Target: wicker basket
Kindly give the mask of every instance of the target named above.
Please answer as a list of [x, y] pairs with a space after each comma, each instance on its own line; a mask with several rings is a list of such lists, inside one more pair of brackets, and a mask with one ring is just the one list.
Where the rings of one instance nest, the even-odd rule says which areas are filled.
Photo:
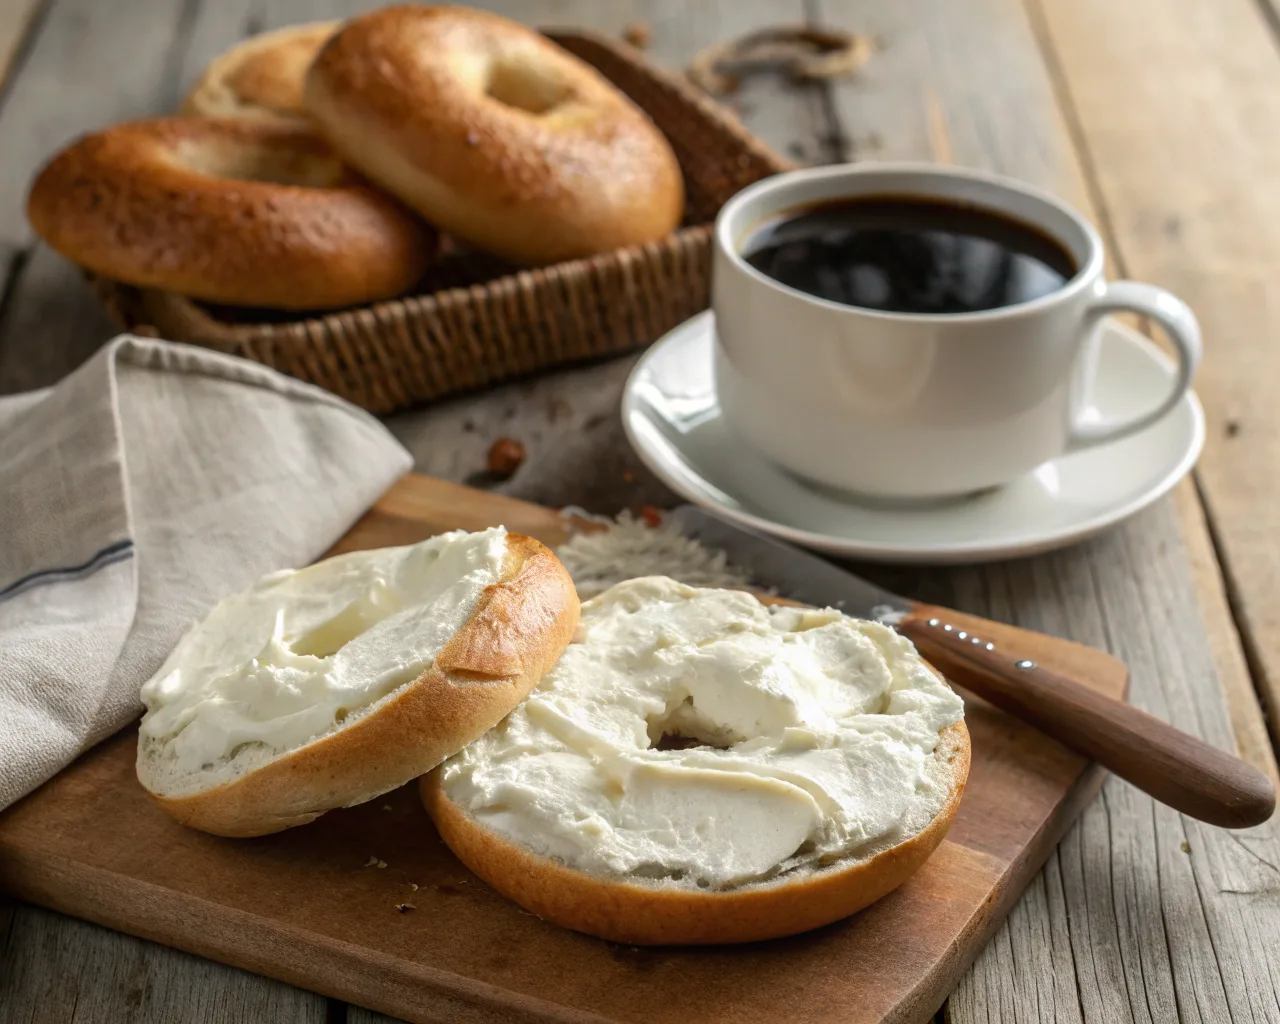
[[385, 413], [558, 366], [616, 355], [644, 347], [709, 304], [711, 223], [724, 201], [745, 186], [791, 165], [748, 133], [734, 118], [677, 77], [653, 67], [633, 48], [603, 36], [573, 31], [548, 30], [549, 37], [595, 67], [644, 109], [669, 139], [683, 170], [688, 201], [682, 228], [659, 242], [520, 272], [474, 256], [447, 260], [422, 283], [420, 294], [338, 312], [262, 322], [262, 311], [216, 309], [170, 293], [140, 289], [102, 278], [93, 279], [94, 291], [128, 330], [196, 343], [257, 361], [324, 388], [375, 413]]

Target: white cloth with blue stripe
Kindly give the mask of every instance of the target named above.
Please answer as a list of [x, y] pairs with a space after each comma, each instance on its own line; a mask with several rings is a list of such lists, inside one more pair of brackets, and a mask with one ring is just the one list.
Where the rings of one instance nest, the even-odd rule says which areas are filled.
[[140, 711], [138, 692], [188, 626], [222, 597], [243, 588], [268, 571], [304, 565], [322, 554], [411, 464], [411, 457], [377, 420], [333, 396], [253, 363], [194, 347], [125, 336], [114, 340], [83, 366], [50, 390], [0, 399], [0, 809], [31, 791], [95, 743], [130, 723]]

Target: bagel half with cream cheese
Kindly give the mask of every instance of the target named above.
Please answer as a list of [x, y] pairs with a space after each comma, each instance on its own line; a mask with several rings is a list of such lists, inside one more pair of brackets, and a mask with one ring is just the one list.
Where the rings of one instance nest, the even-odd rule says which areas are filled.
[[765, 606], [743, 591], [701, 590], [656, 577], [628, 581], [583, 604], [579, 636], [530, 697], [497, 726], [420, 781], [422, 798], [444, 841], [471, 871], [531, 912], [563, 926], [628, 944], [722, 944], [781, 937], [840, 920], [882, 897], [910, 877], [939, 845], [954, 818], [968, 774], [970, 751], [962, 702], [905, 639], [886, 627], [825, 610]]
[[147, 710], [140, 727], [137, 775], [167, 813], [186, 825], [224, 836], [257, 836], [311, 821], [327, 810], [365, 802], [420, 775], [497, 723], [525, 697], [570, 642], [580, 611], [572, 580], [552, 552], [533, 539], [496, 528], [478, 533], [450, 532], [408, 547], [352, 552], [299, 570], [270, 574], [252, 588], [221, 602], [185, 636], [141, 693]]

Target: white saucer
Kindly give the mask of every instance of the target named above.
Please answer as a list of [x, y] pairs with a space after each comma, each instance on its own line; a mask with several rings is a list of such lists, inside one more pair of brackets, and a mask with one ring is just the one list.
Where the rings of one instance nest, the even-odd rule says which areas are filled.
[[[866, 506], [802, 483], [766, 461], [729, 432], [716, 401], [711, 368], [714, 320], [708, 311], [684, 323], [654, 345], [639, 362], [627, 382], [622, 403], [623, 423], [631, 442], [646, 465], [670, 487], [690, 501], [749, 526], [832, 554], [880, 561], [938, 564], [971, 562], [1038, 553], [1086, 538], [1132, 515], [1168, 492], [1192, 468], [1204, 441], [1204, 415], [1198, 400], [1191, 392], [1160, 422], [1129, 438], [1047, 462], [1032, 473], [1000, 489], [945, 504], [904, 509]], [[1166, 393], [1175, 370], [1167, 357], [1148, 339], [1112, 321], [1102, 331], [1093, 400], [1104, 417], [1121, 417], [1153, 406]]]

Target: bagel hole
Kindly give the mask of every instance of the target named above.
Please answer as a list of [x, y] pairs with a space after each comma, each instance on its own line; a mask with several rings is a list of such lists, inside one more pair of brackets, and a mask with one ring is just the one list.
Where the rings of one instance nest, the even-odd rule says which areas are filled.
[[179, 144], [176, 149], [177, 162], [188, 169], [214, 178], [318, 188], [333, 187], [342, 181], [346, 173], [341, 161], [334, 155], [320, 148], [286, 144], [267, 145], [242, 141], [217, 143], [190, 140]]
[[490, 98], [504, 105], [535, 115], [544, 114], [562, 103], [571, 92], [566, 85], [521, 55], [505, 55], [496, 58], [490, 63], [484, 93]]
[[704, 718], [699, 714], [691, 697], [687, 697], [679, 703], [662, 714], [647, 719], [646, 724], [650, 749], [664, 750], [709, 749], [726, 750], [742, 738]]

